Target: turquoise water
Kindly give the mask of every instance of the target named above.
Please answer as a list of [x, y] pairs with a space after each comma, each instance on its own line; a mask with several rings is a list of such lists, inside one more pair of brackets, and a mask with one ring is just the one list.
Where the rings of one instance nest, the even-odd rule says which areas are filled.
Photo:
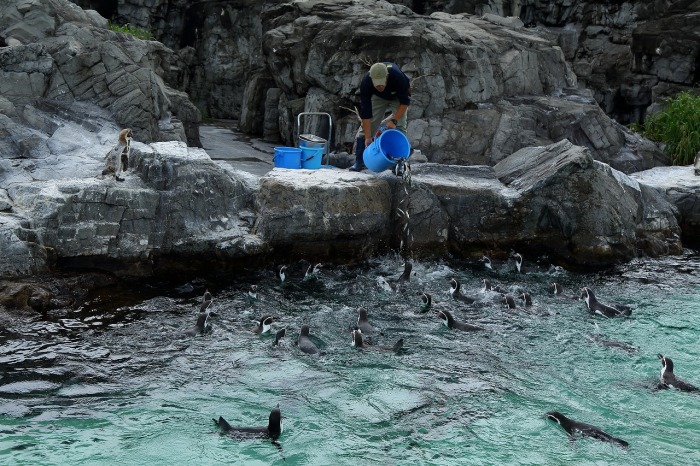
[[[679, 378], [700, 386], [700, 256], [690, 253], [680, 257], [636, 261], [602, 274], [488, 272], [457, 262], [416, 261], [409, 291], [393, 295], [377, 286], [376, 277], [398, 277], [401, 260], [389, 256], [360, 265], [323, 272], [317, 282], [301, 282], [294, 277], [280, 287], [271, 271], [247, 271], [239, 276], [192, 279], [190, 288], [148, 284], [129, 306], [111, 309], [110, 289], [81, 308], [36, 320], [16, 319], [0, 333], [0, 464], [118, 464], [122, 465], [211, 464], [457, 464], [586, 464], [675, 465], [700, 463], [700, 395], [655, 389], [660, 367], [657, 352], [673, 358]], [[582, 302], [550, 294], [550, 283], [561, 282], [570, 294], [585, 285], [593, 289], [601, 301], [626, 303], [634, 308], [631, 319], [590, 318]], [[285, 422], [278, 448], [266, 439], [239, 440], [221, 434], [211, 419], [222, 415], [233, 425], [263, 426], [277, 402]], [[630, 443], [629, 451], [588, 438], [569, 443], [565, 432], [543, 415], [555, 409], [579, 421], [590, 423]], [[359, 305], [368, 309], [370, 322], [382, 331], [373, 342], [388, 345], [403, 337], [405, 349], [397, 354], [352, 348], [348, 327], [355, 322]], [[447, 330], [432, 312], [423, 313], [417, 291], [431, 292], [437, 308], [449, 309], [456, 318], [484, 326], [484, 332], [466, 333]], [[214, 294], [214, 308], [220, 315], [209, 335], [184, 338], [181, 333], [193, 324], [205, 286]], [[498, 294], [481, 290], [481, 278], [489, 278], [514, 292], [522, 290], [532, 293], [534, 309], [505, 310]], [[268, 312], [278, 317], [272, 332], [285, 326], [289, 331], [280, 348], [271, 346], [275, 336], [251, 333], [256, 320]], [[309, 357], [294, 346], [301, 324], [310, 324], [312, 338], [325, 354]], [[460, 279], [466, 292], [480, 298], [476, 305], [466, 306], [451, 301], [448, 292], [451, 277]], [[259, 300], [251, 304], [244, 293], [250, 283], [260, 284]], [[635, 347], [627, 350], [599, 345], [599, 339], [617, 340]]]

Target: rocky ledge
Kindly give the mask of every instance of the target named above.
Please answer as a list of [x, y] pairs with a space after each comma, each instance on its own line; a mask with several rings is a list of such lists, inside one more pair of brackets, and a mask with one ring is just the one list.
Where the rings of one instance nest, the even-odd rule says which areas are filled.
[[[116, 276], [144, 276], [198, 268], [208, 270], [299, 258], [327, 261], [355, 261], [394, 250], [417, 259], [451, 254], [463, 258], [505, 254], [513, 248], [530, 256], [548, 255], [553, 262], [574, 267], [599, 267], [645, 255], [676, 254], [698, 237], [700, 177], [677, 177], [677, 170], [693, 167], [661, 167], [660, 149], [607, 119], [580, 92], [568, 89], [571, 74], [558, 49], [524, 31], [503, 30], [492, 21], [434, 15], [429, 24], [445, 32], [439, 36], [471, 44], [465, 57], [478, 52], [479, 69], [487, 70], [497, 91], [487, 103], [474, 93], [464, 98], [473, 104], [443, 111], [415, 134], [432, 135], [431, 143], [419, 144], [429, 162], [413, 163], [410, 183], [389, 173], [351, 173], [340, 169], [302, 170], [275, 169], [260, 178], [211, 160], [207, 153], [184, 142], [197, 137], [198, 113], [186, 95], [168, 87], [163, 80], [172, 52], [155, 41], [141, 41], [104, 28], [104, 19], [65, 0], [5, 2], [0, 8], [0, 29], [8, 44], [0, 50], [0, 278], [43, 276], [70, 270], [108, 271]], [[491, 128], [494, 109], [499, 113], [498, 157], [482, 157], [476, 162], [451, 156], [475, 140], [464, 136], [463, 124]], [[104, 156], [116, 142], [120, 128], [132, 126], [135, 136], [124, 182], [101, 176]], [[274, 29], [284, 33], [283, 16], [293, 8], [292, 22], [302, 30], [304, 14], [317, 26], [331, 24], [313, 15], [316, 3], [324, 15], [330, 2], [296, 2], [283, 7]], [[13, 287], [17, 292], [1, 303], [21, 303], [40, 308], [50, 307], [50, 296]], [[332, 94], [307, 87], [304, 108], [311, 111]], [[417, 98], [414, 126], [427, 122], [426, 105], [434, 101], [427, 92]], [[533, 129], [544, 118], [571, 122], [544, 136]], [[503, 63], [503, 54], [514, 42], [534, 49], [520, 58]], [[283, 72], [284, 54], [272, 51], [268, 59], [278, 78], [293, 75]], [[427, 20], [383, 4], [386, 14], [425, 25]], [[473, 44], [478, 38], [489, 41], [493, 34], [506, 34], [494, 49]], [[345, 71], [342, 83], [356, 82], [365, 66]], [[303, 83], [318, 70], [293, 64]], [[502, 82], [507, 67], [509, 77], [529, 76], [519, 87]], [[452, 143], [453, 151], [432, 144], [444, 136]], [[460, 82], [450, 84], [451, 93], [474, 87]], [[542, 56], [539, 68], [523, 57]], [[441, 46], [435, 56], [450, 57], [449, 50]], [[543, 78], [548, 88], [527, 86]], [[348, 120], [336, 135], [357, 125]], [[653, 167], [653, 174], [637, 171]], [[362, 29], [369, 36], [379, 32]]]

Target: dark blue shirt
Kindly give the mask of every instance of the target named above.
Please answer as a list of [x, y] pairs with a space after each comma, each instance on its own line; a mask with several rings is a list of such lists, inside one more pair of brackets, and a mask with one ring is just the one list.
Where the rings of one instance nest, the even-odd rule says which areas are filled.
[[384, 62], [387, 66], [388, 74], [386, 86], [384, 91], [380, 92], [375, 88], [368, 72], [364, 75], [360, 85], [360, 97], [361, 101], [360, 110], [360, 117], [363, 119], [372, 119], [372, 108], [371, 99], [373, 94], [386, 100], [399, 100], [400, 104], [410, 105], [410, 94], [409, 96], [410, 81], [406, 75], [402, 72], [397, 64], [389, 62]]

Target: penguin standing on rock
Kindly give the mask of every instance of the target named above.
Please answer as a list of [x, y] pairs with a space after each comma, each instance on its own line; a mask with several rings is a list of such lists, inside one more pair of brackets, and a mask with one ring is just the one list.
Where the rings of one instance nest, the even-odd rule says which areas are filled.
[[113, 173], [116, 181], [124, 181], [124, 178], [119, 177], [119, 173], [128, 171], [128, 161], [130, 153], [130, 144], [133, 137], [133, 132], [129, 127], [120, 131], [117, 144], [104, 156], [105, 163], [105, 167], [101, 174], [104, 176]]

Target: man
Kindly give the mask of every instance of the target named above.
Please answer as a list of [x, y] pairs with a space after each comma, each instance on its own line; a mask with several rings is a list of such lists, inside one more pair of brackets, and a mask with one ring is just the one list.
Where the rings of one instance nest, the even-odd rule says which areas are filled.
[[[356, 136], [356, 158], [355, 163], [349, 170], [354, 171], [360, 171], [364, 169], [363, 153], [366, 146], [372, 143], [374, 136], [380, 125], [385, 124], [388, 129], [397, 129], [406, 134], [407, 118], [407, 111], [410, 104], [410, 80], [395, 63], [387, 62], [380, 62], [372, 65], [369, 71], [363, 78], [360, 85], [360, 116], [362, 124]], [[389, 109], [393, 112], [385, 119], [385, 114]]]

